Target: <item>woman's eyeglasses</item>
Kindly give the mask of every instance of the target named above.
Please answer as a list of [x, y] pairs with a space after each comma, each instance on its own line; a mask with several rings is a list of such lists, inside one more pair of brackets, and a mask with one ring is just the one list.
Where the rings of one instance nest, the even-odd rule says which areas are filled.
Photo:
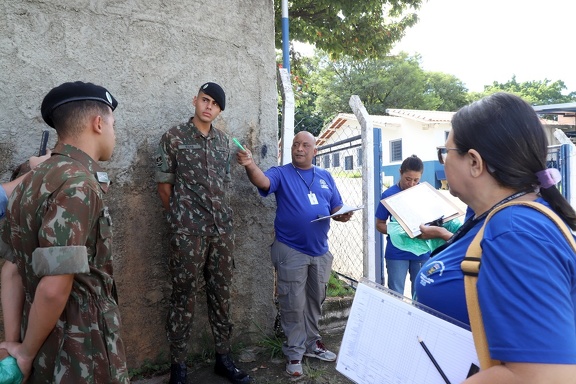
[[458, 150], [458, 148], [448, 148], [444, 146], [441, 146], [437, 147], [437, 152], [438, 160], [442, 166], [445, 162], [446, 156], [447, 158], [448, 151], [453, 150]]

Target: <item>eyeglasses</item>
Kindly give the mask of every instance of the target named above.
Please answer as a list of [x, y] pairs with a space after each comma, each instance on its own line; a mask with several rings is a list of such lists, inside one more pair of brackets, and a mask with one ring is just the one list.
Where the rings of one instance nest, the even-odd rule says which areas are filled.
[[437, 152], [438, 160], [442, 166], [445, 162], [445, 160], [449, 151], [452, 150], [458, 150], [458, 148], [448, 148], [444, 146], [440, 146], [438, 147], [437, 148]]

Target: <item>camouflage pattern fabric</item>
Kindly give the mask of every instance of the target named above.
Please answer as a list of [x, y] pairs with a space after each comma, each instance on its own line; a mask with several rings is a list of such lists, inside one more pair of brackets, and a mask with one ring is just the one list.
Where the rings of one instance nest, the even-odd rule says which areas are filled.
[[228, 353], [230, 349], [229, 343], [232, 326], [229, 315], [230, 299], [230, 286], [234, 267], [233, 256], [234, 240], [232, 214], [227, 193], [230, 187], [230, 140], [226, 134], [212, 126], [207, 136], [203, 136], [191, 121], [174, 127], [161, 137], [156, 161], [157, 169], [156, 182], [173, 184], [168, 220], [173, 234], [171, 242], [170, 270], [172, 277], [172, 293], [166, 328], [171, 348], [171, 358], [173, 363], [186, 361], [195, 301], [199, 279], [204, 274], [210, 320], [217, 353]]
[[212, 235], [232, 232], [232, 213], [226, 193], [230, 186], [230, 141], [227, 135], [213, 126], [205, 138], [191, 121], [172, 128], [161, 137], [156, 162], [157, 167], [156, 182], [161, 183], [169, 183], [174, 185], [170, 203], [170, 211], [168, 217], [173, 233], [192, 235]]
[[194, 313], [194, 309], [201, 276], [205, 279], [209, 321], [211, 326], [214, 339], [216, 352], [226, 355], [230, 350], [230, 340], [232, 329], [232, 324], [230, 318], [230, 303], [231, 295], [230, 286], [233, 272], [234, 262], [233, 258], [234, 240], [233, 236], [226, 235], [209, 237], [205, 236], [186, 236], [178, 234], [174, 234], [171, 240], [171, 248], [172, 254], [169, 260], [169, 266], [172, 278], [172, 292], [166, 327], [173, 363], [186, 361], [188, 354], [188, 343], [191, 333], [191, 326]]
[[23, 333], [26, 329], [28, 316], [38, 284], [43, 276], [66, 274], [74, 274], [73, 288], [65, 308], [56, 325], [40, 349], [34, 361], [30, 383], [129, 383], [123, 342], [119, 336], [120, 318], [113, 275], [111, 246], [112, 236], [112, 221], [102, 198], [108, 187], [108, 183], [99, 183], [95, 176], [102, 168], [86, 154], [71, 145], [60, 145], [54, 149], [52, 157], [34, 169], [15, 190], [10, 199], [2, 234], [3, 248], [2, 257], [15, 263], [22, 278], [25, 294], [22, 324]]

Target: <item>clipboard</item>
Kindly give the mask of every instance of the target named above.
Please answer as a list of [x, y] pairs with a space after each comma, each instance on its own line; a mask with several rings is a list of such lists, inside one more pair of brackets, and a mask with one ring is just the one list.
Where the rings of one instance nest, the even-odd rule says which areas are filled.
[[365, 205], [361, 205], [357, 207], [347, 206], [349, 205], [344, 204], [338, 211], [330, 215], [326, 216], [320, 216], [316, 219], [310, 221], [315, 222], [331, 218], [335, 216], [363, 209]]
[[422, 183], [402, 191], [380, 201], [398, 222], [410, 237], [413, 238], [421, 234], [419, 227], [422, 224], [430, 223], [442, 218], [443, 222], [447, 222], [464, 214], [463, 210], [451, 201], [427, 182]]
[[479, 364], [471, 331], [468, 326], [437, 311], [411, 300], [363, 277], [357, 288], [339, 352], [336, 369], [357, 384], [423, 384], [444, 384], [445, 381], [419, 343], [418, 338], [423, 340], [451, 383], [459, 383], [478, 371]]

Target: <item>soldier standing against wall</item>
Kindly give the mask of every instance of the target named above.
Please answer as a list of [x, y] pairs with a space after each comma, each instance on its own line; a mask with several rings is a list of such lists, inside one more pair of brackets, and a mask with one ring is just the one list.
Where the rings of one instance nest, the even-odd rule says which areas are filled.
[[174, 127], [164, 134], [160, 141], [157, 163], [158, 171], [156, 176], [159, 196], [166, 211], [172, 234], [169, 264], [172, 281], [172, 293], [167, 322], [167, 332], [171, 354], [171, 367], [170, 384], [186, 384], [187, 372], [186, 362], [196, 297], [201, 275], [205, 277], [209, 320], [215, 343], [216, 356], [215, 373], [225, 377], [232, 383], [243, 384], [252, 382], [250, 376], [236, 367], [230, 354], [231, 349], [230, 342], [232, 327], [230, 316], [231, 282], [234, 265], [233, 254], [234, 242], [232, 214], [225, 191], [230, 185], [230, 141], [227, 135], [213, 126], [212, 121], [225, 109], [225, 93], [217, 83], [208, 82], [202, 85], [193, 100], [195, 114], [188, 122]]
[[108, 176], [96, 162], [110, 160], [115, 144], [114, 120], [113, 111], [118, 103], [105, 88], [89, 83], [76, 82], [63, 84], [51, 90], [43, 100], [41, 110], [44, 121], [58, 132], [58, 142], [51, 157], [28, 174], [11, 195], [0, 245], [0, 253], [6, 260], [2, 269], [1, 295], [6, 341], [0, 345], [16, 358], [19, 368], [31, 383], [129, 383], [123, 343], [119, 335], [120, 319], [113, 276], [111, 246], [112, 222], [102, 197], [109, 187]]

